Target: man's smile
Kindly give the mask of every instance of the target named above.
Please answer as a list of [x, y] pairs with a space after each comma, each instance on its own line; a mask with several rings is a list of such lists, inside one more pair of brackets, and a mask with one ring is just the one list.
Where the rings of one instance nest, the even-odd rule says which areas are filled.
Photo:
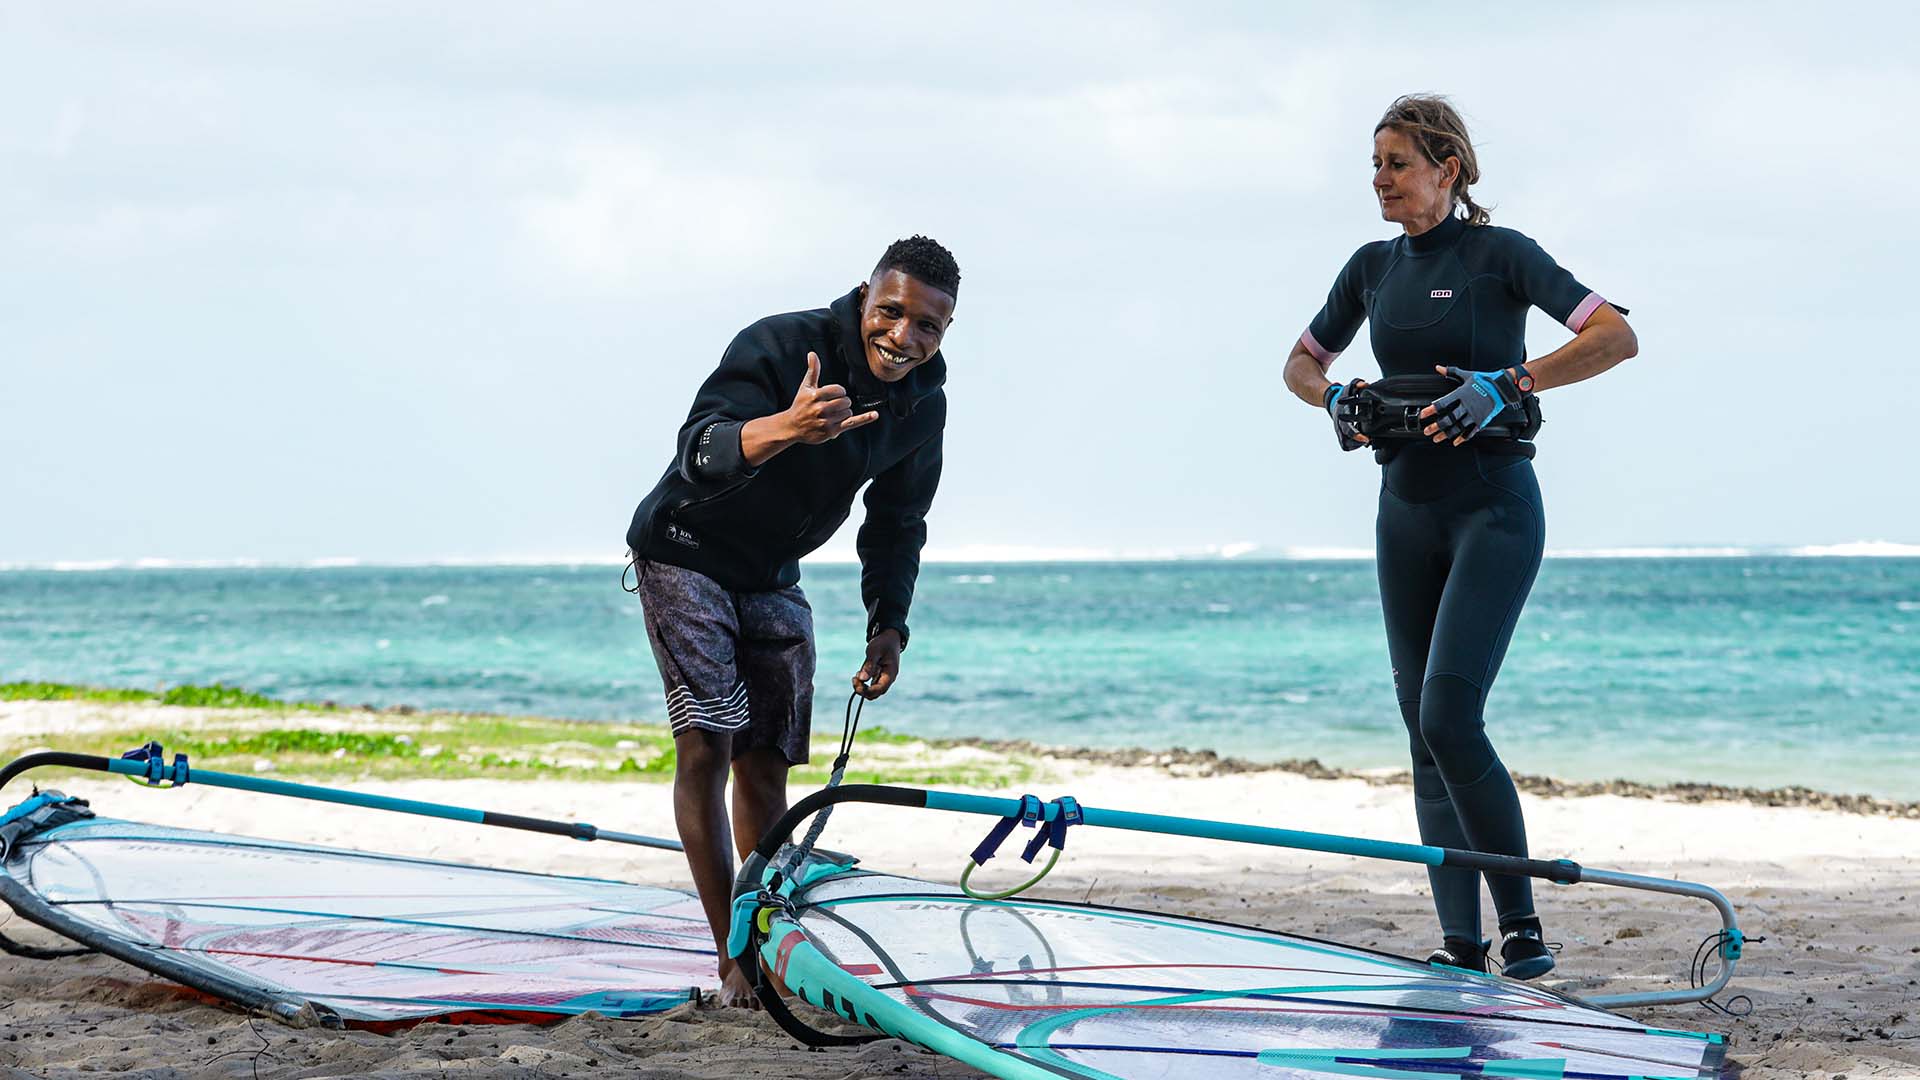
[[898, 352], [875, 340], [872, 345], [884, 363], [894, 367], [907, 367], [916, 362], [919, 358]]

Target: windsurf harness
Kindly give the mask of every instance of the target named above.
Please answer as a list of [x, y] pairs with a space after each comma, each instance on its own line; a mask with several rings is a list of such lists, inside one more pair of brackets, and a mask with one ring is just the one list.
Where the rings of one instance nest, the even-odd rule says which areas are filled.
[[[1344, 429], [1359, 433], [1374, 442], [1432, 441], [1423, 431], [1434, 419], [1420, 416], [1421, 412], [1460, 387], [1460, 381], [1438, 373], [1395, 375], [1358, 386], [1349, 386], [1332, 405], [1333, 418]], [[1537, 394], [1523, 394], [1521, 402], [1496, 414], [1490, 422], [1478, 430], [1475, 440], [1533, 440], [1543, 423]], [[1342, 441], [1343, 448], [1353, 449], [1362, 444]]]

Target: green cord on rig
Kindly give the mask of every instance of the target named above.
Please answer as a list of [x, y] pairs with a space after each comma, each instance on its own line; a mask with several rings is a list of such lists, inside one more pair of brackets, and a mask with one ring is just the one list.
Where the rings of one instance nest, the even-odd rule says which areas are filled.
[[[1057, 864], [1064, 847], [1067, 829], [1082, 822], [1082, 811], [1076, 800], [1066, 795], [1047, 804], [1030, 794], [1022, 796], [1017, 811], [1002, 818], [974, 850], [960, 877], [959, 888], [970, 898], [987, 901], [1007, 899], [1025, 891], [1044, 879]], [[1021, 826], [1032, 827], [1037, 829], [1020, 858], [1031, 864], [1043, 845], [1054, 849], [1046, 865], [1030, 879], [1007, 890], [990, 893], [977, 892], [970, 885], [971, 874], [990, 859], [1015, 828]]]
[[137, 786], [151, 790], [167, 791], [182, 786], [171, 780], [152, 781], [143, 777], [131, 776], [122, 777]]
[[970, 885], [970, 877], [973, 871], [979, 868], [980, 864], [970, 861], [963, 870], [959, 882], [959, 888], [969, 897], [977, 900], [994, 901], [1006, 899], [1016, 896], [1037, 884], [1049, 874], [1058, 863], [1062, 850], [1055, 848], [1044, 867], [1030, 879], [1014, 887], [998, 892], [976, 892]]

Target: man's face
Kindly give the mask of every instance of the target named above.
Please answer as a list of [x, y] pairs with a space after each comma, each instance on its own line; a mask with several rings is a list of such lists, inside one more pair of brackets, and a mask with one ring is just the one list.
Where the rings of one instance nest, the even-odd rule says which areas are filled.
[[936, 352], [951, 321], [955, 298], [898, 270], [886, 270], [866, 283], [860, 318], [860, 331], [870, 371], [880, 380], [889, 384], [901, 379]]

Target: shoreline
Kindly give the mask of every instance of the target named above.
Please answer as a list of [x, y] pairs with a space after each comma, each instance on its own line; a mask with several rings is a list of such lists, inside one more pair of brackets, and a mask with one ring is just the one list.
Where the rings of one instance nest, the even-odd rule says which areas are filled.
[[[1582, 781], [1513, 772], [1514, 783], [1523, 792], [1545, 798], [1575, 798], [1605, 795], [1686, 803], [1732, 802], [1765, 807], [1793, 807], [1907, 819], [1920, 819], [1920, 801], [1903, 801], [1862, 794], [1841, 794], [1800, 786], [1765, 788], [1722, 785], [1698, 781], [1648, 783], [1619, 778], [1602, 781]], [[1406, 769], [1346, 769], [1328, 766], [1313, 758], [1263, 762], [1223, 755], [1211, 750], [1126, 748], [1112, 749], [1057, 747], [1020, 740], [980, 740], [924, 739], [930, 746], [967, 746], [1007, 753], [1026, 753], [1091, 764], [1158, 768], [1173, 776], [1194, 777], [1280, 772], [1324, 780], [1357, 780], [1376, 786], [1411, 787], [1411, 772]]]
[[[1060, 746], [1025, 740], [924, 737], [878, 726], [887, 742], [923, 747], [937, 755], [990, 753], [1010, 760], [1001, 763], [1010, 769], [1048, 760], [1098, 766], [1152, 768], [1172, 777], [1199, 778], [1267, 773], [1289, 774], [1317, 780], [1354, 780], [1378, 787], [1411, 787], [1411, 772], [1401, 767], [1354, 769], [1329, 766], [1312, 757], [1259, 761], [1206, 749], [1129, 747], [1105, 748]], [[482, 714], [426, 709], [410, 705], [346, 705], [336, 702], [269, 702], [267, 706], [168, 704], [159, 700], [136, 702], [115, 696], [141, 692], [71, 687], [81, 693], [74, 696], [0, 698], [0, 746], [6, 745], [11, 712], [36, 706], [94, 707], [123, 713], [143, 707], [180, 711], [170, 719], [225, 718], [251, 728], [261, 719], [327, 718], [332, 729], [351, 716], [402, 718], [427, 724], [525, 726], [564, 726], [587, 730], [634, 730], [665, 737], [666, 726], [518, 714]], [[1608, 796], [1689, 804], [1732, 803], [1762, 807], [1816, 809], [1863, 816], [1920, 820], [1920, 802], [1856, 793], [1831, 792], [1799, 785], [1764, 788], [1697, 781], [1645, 782], [1618, 777], [1605, 780], [1572, 780], [1546, 775], [1510, 772], [1522, 793], [1552, 799]], [[838, 728], [814, 731], [816, 757], [823, 747], [829, 761], [837, 748]], [[268, 701], [239, 690], [215, 690]]]

